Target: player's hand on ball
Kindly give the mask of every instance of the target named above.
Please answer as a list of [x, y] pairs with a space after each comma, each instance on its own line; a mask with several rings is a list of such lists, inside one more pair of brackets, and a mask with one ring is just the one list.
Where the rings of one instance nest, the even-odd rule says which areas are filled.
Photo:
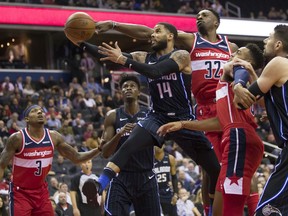
[[96, 29], [96, 34], [102, 33], [107, 31], [113, 29], [113, 23], [116, 23], [110, 20], [108, 21], [97, 21], [99, 22], [95, 23]]

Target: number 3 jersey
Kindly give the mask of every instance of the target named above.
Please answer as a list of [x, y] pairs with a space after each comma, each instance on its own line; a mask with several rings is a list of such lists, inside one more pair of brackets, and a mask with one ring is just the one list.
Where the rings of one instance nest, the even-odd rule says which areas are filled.
[[223, 65], [229, 60], [231, 53], [227, 37], [226, 36], [218, 35], [219, 41], [213, 43], [208, 41], [201, 37], [199, 33], [194, 33], [195, 37], [194, 42], [192, 49], [190, 53], [192, 70], [192, 86], [191, 90], [198, 104], [206, 104], [214, 101], [216, 97], [216, 88], [219, 80], [223, 72]]
[[[190, 91], [191, 83], [191, 75], [187, 75], [181, 72], [176, 72], [159, 77], [155, 79], [148, 79], [150, 95], [151, 96], [152, 108], [154, 112], [166, 114], [172, 116], [176, 116], [179, 114], [192, 114], [191, 99], [191, 89]], [[158, 58], [155, 53], [148, 54], [146, 59], [146, 63], [151, 64], [156, 64], [164, 60], [169, 59], [172, 52]]]
[[21, 187], [27, 189], [35, 189], [41, 187], [45, 183], [45, 179], [47, 175], [50, 170], [52, 163], [54, 150], [54, 146], [48, 129], [44, 129], [44, 134], [42, 138], [37, 141], [30, 136], [26, 128], [20, 131], [22, 136], [22, 148], [20, 152], [16, 153], [13, 159], [12, 181], [15, 186]]

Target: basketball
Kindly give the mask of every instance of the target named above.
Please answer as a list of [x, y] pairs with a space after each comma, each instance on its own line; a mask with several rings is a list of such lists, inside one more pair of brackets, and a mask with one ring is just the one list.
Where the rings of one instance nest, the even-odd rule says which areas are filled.
[[95, 22], [92, 17], [88, 14], [84, 12], [78, 12], [71, 14], [68, 18], [65, 24], [64, 31], [65, 34], [68, 39], [75, 43], [86, 41], [90, 39], [93, 35], [95, 31]]

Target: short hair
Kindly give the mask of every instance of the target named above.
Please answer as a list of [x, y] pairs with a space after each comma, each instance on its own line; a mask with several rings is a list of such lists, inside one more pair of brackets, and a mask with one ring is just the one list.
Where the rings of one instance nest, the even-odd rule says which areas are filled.
[[211, 8], [210, 8], [205, 9], [209, 11], [212, 13], [213, 13], [213, 14], [217, 19], [217, 20], [220, 25], [220, 17], [219, 13], [215, 11], [215, 10]]
[[275, 38], [279, 39], [283, 44], [283, 50], [286, 52], [288, 52], [288, 26], [283, 24], [281, 24], [277, 25], [274, 29], [274, 32]]
[[253, 68], [257, 70], [258, 69], [262, 68], [264, 64], [264, 58], [262, 50], [259, 47], [259, 46], [253, 43], [249, 43], [245, 46], [248, 50], [249, 49], [251, 55], [253, 60], [253, 63], [250, 64], [254, 67]]
[[177, 28], [173, 25], [169, 23], [163, 22], [159, 22], [158, 25], [163, 25], [165, 28], [166, 29], [171, 33], [174, 35], [174, 40], [175, 42], [178, 36], [178, 32]]
[[121, 76], [119, 83], [119, 84], [122, 89], [122, 85], [127, 81], [134, 81], [137, 85], [140, 90], [140, 82], [138, 78], [137, 77], [137, 76], [130, 74], [123, 73]]

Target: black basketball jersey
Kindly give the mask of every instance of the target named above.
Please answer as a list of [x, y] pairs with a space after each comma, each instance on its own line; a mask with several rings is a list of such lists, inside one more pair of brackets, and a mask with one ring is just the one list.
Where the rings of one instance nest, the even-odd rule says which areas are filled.
[[269, 119], [271, 127], [277, 143], [279, 147], [283, 147], [288, 144], [288, 120], [287, 116], [288, 110], [288, 81], [280, 87], [274, 86], [270, 89], [270, 91], [265, 94], [265, 103], [266, 107], [267, 115]]
[[[127, 162], [125, 166], [125, 167], [121, 169], [121, 171], [138, 172], [151, 170], [153, 168], [154, 156], [154, 148], [152, 145], [151, 147], [145, 148], [145, 149], [135, 153], [131, 157], [128, 164]], [[116, 121], [114, 127], [116, 131], [117, 134], [125, 124], [130, 123], [135, 123], [141, 120], [145, 119], [146, 115], [149, 110], [147, 107], [140, 106], [140, 111], [133, 116], [132, 116], [124, 111], [124, 107], [117, 108], [116, 111]], [[125, 141], [126, 141], [130, 134], [131, 133], [125, 133], [121, 138], [117, 147], [117, 151], [121, 146]], [[137, 143], [134, 144], [137, 145]]]
[[[181, 72], [176, 72], [161, 77], [156, 79], [148, 79], [151, 100], [152, 108], [154, 112], [164, 113], [168, 115], [175, 116], [178, 114], [188, 113], [192, 116], [191, 95], [191, 75], [188, 75]], [[146, 59], [146, 63], [151, 64], [155, 64], [159, 62], [169, 58], [172, 52], [158, 58], [157, 59], [156, 53], [151, 53], [147, 55]]]
[[165, 152], [163, 159], [160, 161], [158, 161], [155, 157], [154, 167], [153, 171], [155, 172], [159, 188], [160, 200], [166, 199], [170, 201], [173, 195], [173, 193], [171, 187], [169, 186], [169, 182], [171, 182], [171, 168], [169, 158], [169, 154]]

